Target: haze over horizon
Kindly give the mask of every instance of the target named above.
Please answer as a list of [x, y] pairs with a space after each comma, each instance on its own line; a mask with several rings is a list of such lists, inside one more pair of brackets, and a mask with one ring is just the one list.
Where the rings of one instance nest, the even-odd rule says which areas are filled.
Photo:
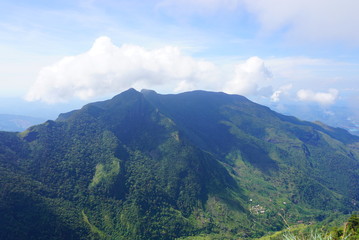
[[[140, 1], [87, 0], [73, 1], [6, 1], [1, 2], [0, 33], [1, 69], [0, 96], [6, 103], [0, 105], [0, 113], [25, 112], [34, 109], [47, 109], [54, 112], [69, 110], [86, 102], [107, 98], [131, 87], [153, 89], [160, 93], [175, 93], [198, 89], [244, 95], [252, 100], [285, 112], [289, 105], [316, 106], [326, 111], [334, 106], [343, 106], [354, 116], [359, 116], [358, 101], [359, 51], [359, 34], [356, 30], [356, 24], [359, 20], [356, 10], [359, 3], [353, 0], [339, 1], [284, 1], [212, 0], [208, 1], [168, 0]], [[30, 102], [25, 104], [22, 99]]]

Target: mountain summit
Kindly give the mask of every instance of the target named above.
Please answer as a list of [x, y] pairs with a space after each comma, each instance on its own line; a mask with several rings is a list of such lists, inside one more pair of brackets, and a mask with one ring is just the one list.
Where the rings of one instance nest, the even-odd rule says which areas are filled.
[[211, 239], [242, 239], [258, 237], [299, 221], [306, 223], [323, 220], [331, 216], [343, 214], [358, 210], [359, 192], [358, 182], [359, 150], [359, 137], [350, 135], [347, 131], [322, 124], [301, 121], [293, 117], [285, 116], [250, 101], [242, 96], [202, 91], [196, 91], [172, 95], [162, 95], [150, 90], [137, 91], [131, 88], [109, 100], [88, 104], [81, 109], [59, 115], [57, 120], [34, 126], [21, 133], [0, 132], [0, 211], [0, 239], [191, 239], [190, 235]]

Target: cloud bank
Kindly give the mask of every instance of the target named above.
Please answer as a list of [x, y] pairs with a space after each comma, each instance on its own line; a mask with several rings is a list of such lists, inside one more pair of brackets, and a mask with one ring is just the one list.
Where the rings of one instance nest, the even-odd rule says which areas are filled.
[[40, 72], [37, 79], [27, 94], [25, 99], [29, 101], [39, 100], [50, 103], [63, 102], [73, 98], [87, 99], [101, 95], [120, 92], [131, 87], [138, 88], [160, 88], [172, 92], [180, 92], [197, 89], [214, 90], [221, 90], [228, 93], [247, 95], [254, 95], [263, 94], [263, 85], [270, 85], [271, 74], [260, 57], [252, 57], [241, 63], [236, 64], [228, 73], [224, 72], [221, 67], [211, 62], [184, 55], [179, 48], [171, 46], [153, 50], [147, 50], [141, 47], [133, 45], [124, 45], [120, 47], [115, 46], [108, 37], [100, 37], [94, 43], [90, 50], [80, 55], [65, 57], [56, 63], [43, 68]]
[[297, 96], [299, 100], [303, 101], [316, 102], [323, 105], [329, 105], [334, 103], [338, 96], [338, 92], [339, 93], [337, 89], [329, 89], [328, 92], [313, 92], [312, 90], [302, 89], [297, 92]]
[[[266, 65], [264, 60], [258, 57], [252, 57], [237, 64], [226, 66], [219, 65], [209, 61], [193, 58], [182, 53], [178, 47], [169, 46], [152, 50], [147, 50], [139, 46], [131, 45], [123, 45], [119, 47], [113, 44], [109, 37], [100, 37], [94, 43], [90, 50], [80, 55], [65, 57], [53, 64], [44, 68], [40, 71], [36, 80], [24, 98], [29, 101], [41, 101], [49, 103], [65, 102], [74, 98], [86, 99], [118, 93], [132, 87], [138, 89], [148, 88], [169, 93], [187, 91], [197, 89], [216, 91], [222, 91], [227, 93], [258, 97], [274, 102], [280, 101], [283, 97], [287, 100], [311, 101], [326, 105], [335, 103], [339, 92], [335, 89], [330, 89], [328, 93], [304, 89], [298, 91], [296, 96], [290, 96], [290, 90], [295, 87], [295, 83], [288, 84], [288, 82], [279, 81]], [[271, 58], [268, 62], [276, 69], [282, 69], [278, 65], [288, 68], [288, 63], [284, 60], [276, 61]], [[299, 75], [296, 71], [292, 75]]]
[[100, 37], [94, 43], [92, 47], [88, 52], [75, 56], [65, 57], [56, 63], [41, 70], [36, 81], [27, 94], [25, 99], [29, 101], [34, 101], [39, 100], [50, 103], [61, 102], [68, 100], [74, 97], [82, 99], [86, 99], [108, 93], [119, 92], [131, 87], [139, 87], [144, 88], [160, 86], [166, 86], [174, 88], [178, 91], [190, 90], [197, 87], [197, 82], [210, 81], [216, 74], [216, 67], [211, 63], [206, 61], [198, 60], [188, 56], [183, 55], [178, 48], [170, 46], [150, 51], [138, 46], [130, 45], [124, 45], [120, 47], [115, 46], [108, 37]]

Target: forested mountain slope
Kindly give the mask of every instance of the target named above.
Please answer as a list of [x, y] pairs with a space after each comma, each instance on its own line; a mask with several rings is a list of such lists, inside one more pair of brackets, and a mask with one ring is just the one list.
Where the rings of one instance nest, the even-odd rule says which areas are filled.
[[60, 115], [57, 120], [32, 127], [21, 133], [0, 132], [0, 239], [67, 239], [174, 239], [197, 235], [221, 239], [254, 238], [298, 222], [321, 221], [329, 216], [344, 214], [358, 209], [359, 191], [358, 187], [359, 139], [341, 129], [336, 129], [317, 123], [302, 122], [295, 118], [278, 114], [241, 96], [199, 91], [173, 95], [162, 95], [147, 90], [140, 92], [131, 88], [110, 100], [88, 104], [81, 109]]

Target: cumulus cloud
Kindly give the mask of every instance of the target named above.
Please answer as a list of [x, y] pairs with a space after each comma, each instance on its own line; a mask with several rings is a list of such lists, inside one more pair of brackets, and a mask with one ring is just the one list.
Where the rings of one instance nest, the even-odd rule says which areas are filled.
[[280, 101], [281, 96], [284, 95], [289, 95], [289, 91], [291, 90], [292, 86], [292, 84], [286, 84], [288, 85], [281, 86], [278, 90], [274, 91], [270, 98], [272, 102], [276, 102]]
[[223, 91], [229, 93], [245, 95], [253, 95], [257, 94], [263, 84], [264, 85], [272, 77], [271, 73], [265, 65], [263, 60], [258, 57], [252, 57], [248, 59], [243, 63], [238, 64], [235, 69], [235, 73], [233, 78], [225, 84]]
[[299, 100], [303, 101], [307, 101], [316, 102], [323, 105], [329, 105], [335, 103], [336, 100], [338, 96], [339, 92], [337, 89], [329, 89], [328, 92], [315, 92], [311, 90], [306, 89], [302, 89], [297, 92], [297, 96]]
[[75, 56], [65, 57], [51, 66], [44, 67], [40, 72], [35, 82], [25, 97], [29, 101], [33, 101], [40, 100], [51, 103], [65, 101], [73, 97], [77, 97], [81, 99], [86, 99], [108, 93], [118, 92], [128, 88], [140, 86], [142, 88], [161, 86], [165, 85], [178, 91], [195, 89], [200, 82], [213, 81], [213, 77], [216, 76], [216, 67], [210, 62], [201, 60], [197, 60], [189, 56], [182, 54], [179, 48], [170, 46], [153, 50], [147, 50], [141, 47], [132, 45], [124, 45], [120, 47], [115, 46], [108, 37], [100, 37], [94, 43], [90, 50], [82, 54]]
[[[274, 83], [272, 73], [266, 65], [264, 60], [258, 57], [252, 57], [235, 65], [219, 65], [209, 61], [194, 58], [183, 54], [179, 48], [171, 46], [151, 50], [147, 50], [139, 46], [129, 45], [115, 46], [108, 37], [100, 37], [94, 43], [90, 50], [82, 54], [65, 57], [53, 64], [44, 68], [40, 71], [36, 80], [25, 97], [28, 101], [42, 101], [50, 103], [64, 102], [73, 98], [88, 99], [109, 94], [115, 94], [132, 87], [137, 89], [148, 88], [164, 92], [182, 92], [197, 89], [223, 91], [227, 93], [244, 95], [248, 97], [257, 96], [268, 98], [274, 102], [278, 102], [284, 97], [290, 98], [290, 92], [293, 86], [282, 79], [278, 80], [279, 73], [275, 72], [276, 78]], [[323, 104], [330, 104], [334, 102], [339, 94], [334, 88], [326, 92], [314, 92], [306, 89], [306, 85], [302, 85], [297, 93], [297, 99], [304, 101], [314, 101]], [[271, 59], [267, 62], [276, 70], [275, 60]], [[288, 65], [280, 63], [281, 69]], [[296, 86], [298, 90], [298, 82], [294, 82]]]
[[263, 60], [258, 57], [252, 57], [241, 63], [225, 71], [219, 66], [211, 62], [197, 59], [183, 54], [178, 47], [169, 46], [153, 50], [147, 50], [139, 46], [129, 45], [115, 46], [108, 37], [100, 37], [94, 43], [90, 50], [80, 55], [65, 57], [52, 65], [45, 67], [40, 71], [36, 80], [24, 98], [29, 101], [34, 101], [38, 100], [50, 103], [64, 102], [72, 98], [86, 99], [107, 94], [117, 93], [131, 87], [139, 89], [144, 88], [162, 89], [171, 92], [182, 92], [196, 89], [215, 90], [221, 89], [225, 92], [246, 95], [271, 95], [272, 91], [270, 85], [271, 73], [265, 65]]

